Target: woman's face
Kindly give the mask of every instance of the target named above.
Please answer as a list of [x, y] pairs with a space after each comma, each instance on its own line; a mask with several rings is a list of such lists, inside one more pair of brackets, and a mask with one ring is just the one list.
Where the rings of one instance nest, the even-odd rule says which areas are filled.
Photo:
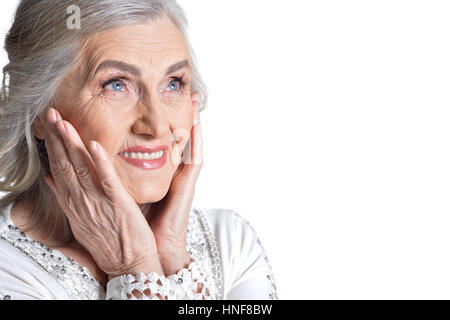
[[[90, 140], [97, 140], [106, 149], [123, 185], [138, 204], [158, 202], [167, 194], [173, 176], [178, 166], [182, 153], [188, 142], [190, 132], [193, 125], [194, 107], [193, 101], [199, 96], [191, 93], [190, 85], [191, 75], [189, 54], [183, 36], [169, 18], [165, 17], [156, 21], [124, 26], [90, 37], [83, 46], [81, 59], [68, 75], [59, 87], [53, 107], [60, 111], [63, 118], [74, 125], [86, 146]], [[159, 164], [154, 160], [147, 163], [134, 165], [125, 159], [123, 152], [133, 147], [166, 147], [164, 156], [166, 160], [159, 168], [150, 169], [149, 166]], [[128, 153], [127, 158], [134, 156]]]

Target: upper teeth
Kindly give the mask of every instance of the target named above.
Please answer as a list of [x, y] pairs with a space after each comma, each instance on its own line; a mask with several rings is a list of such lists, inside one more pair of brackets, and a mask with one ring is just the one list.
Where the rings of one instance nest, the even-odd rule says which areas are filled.
[[133, 152], [129, 153], [130, 152], [122, 153], [121, 154], [121, 155], [127, 158], [136, 159], [142, 159], [147, 160], [158, 159], [162, 157], [164, 153], [164, 150], [160, 150], [160, 151], [152, 153], [137, 153]]

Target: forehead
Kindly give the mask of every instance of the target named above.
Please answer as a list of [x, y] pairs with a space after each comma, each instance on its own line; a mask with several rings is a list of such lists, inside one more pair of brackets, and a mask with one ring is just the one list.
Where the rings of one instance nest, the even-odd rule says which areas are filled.
[[163, 72], [169, 66], [176, 62], [184, 60], [189, 60], [189, 56], [184, 37], [173, 22], [167, 16], [153, 21], [148, 21], [140, 23], [122, 26], [91, 36], [88, 38], [82, 48], [83, 64], [89, 70], [86, 70], [90, 75], [103, 61], [110, 60], [120, 61], [136, 65], [148, 72]]

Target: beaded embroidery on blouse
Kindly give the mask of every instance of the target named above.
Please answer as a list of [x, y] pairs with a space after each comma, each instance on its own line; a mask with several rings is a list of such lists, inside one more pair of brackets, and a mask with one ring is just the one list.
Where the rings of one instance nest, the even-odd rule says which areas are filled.
[[[70, 257], [67, 257], [58, 250], [48, 248], [43, 244], [32, 239], [20, 230], [11, 220], [9, 214], [12, 205], [4, 211], [8, 214], [0, 214], [0, 238], [19, 250], [22, 254], [38, 267], [49, 273], [66, 291], [70, 299], [77, 300], [104, 300], [106, 296], [105, 288], [94, 278], [86, 267], [79, 266], [75, 260]], [[206, 217], [202, 211], [198, 208], [193, 206], [190, 213], [188, 226], [187, 241], [186, 247], [192, 258], [200, 265], [207, 274], [207, 278], [212, 280], [215, 284], [210, 293], [212, 300], [222, 300], [222, 275], [219, 251], [215, 238], [211, 231]]]
[[235, 215], [244, 221], [247, 225], [254, 233], [257, 240], [257, 242], [260, 246], [264, 259], [269, 269], [269, 271], [266, 277], [269, 287], [269, 298], [272, 300], [278, 300], [279, 298], [277, 292], [273, 270], [270, 263], [267, 253], [256, 231], [251, 225], [248, 220], [247, 220], [240, 215], [238, 213], [234, 212]]

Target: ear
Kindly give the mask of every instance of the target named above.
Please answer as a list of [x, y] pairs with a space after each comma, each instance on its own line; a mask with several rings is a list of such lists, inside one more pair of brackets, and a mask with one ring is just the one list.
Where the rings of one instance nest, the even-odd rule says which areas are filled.
[[37, 117], [34, 121], [32, 125], [32, 130], [35, 137], [41, 140], [44, 140], [44, 126], [40, 117]]

